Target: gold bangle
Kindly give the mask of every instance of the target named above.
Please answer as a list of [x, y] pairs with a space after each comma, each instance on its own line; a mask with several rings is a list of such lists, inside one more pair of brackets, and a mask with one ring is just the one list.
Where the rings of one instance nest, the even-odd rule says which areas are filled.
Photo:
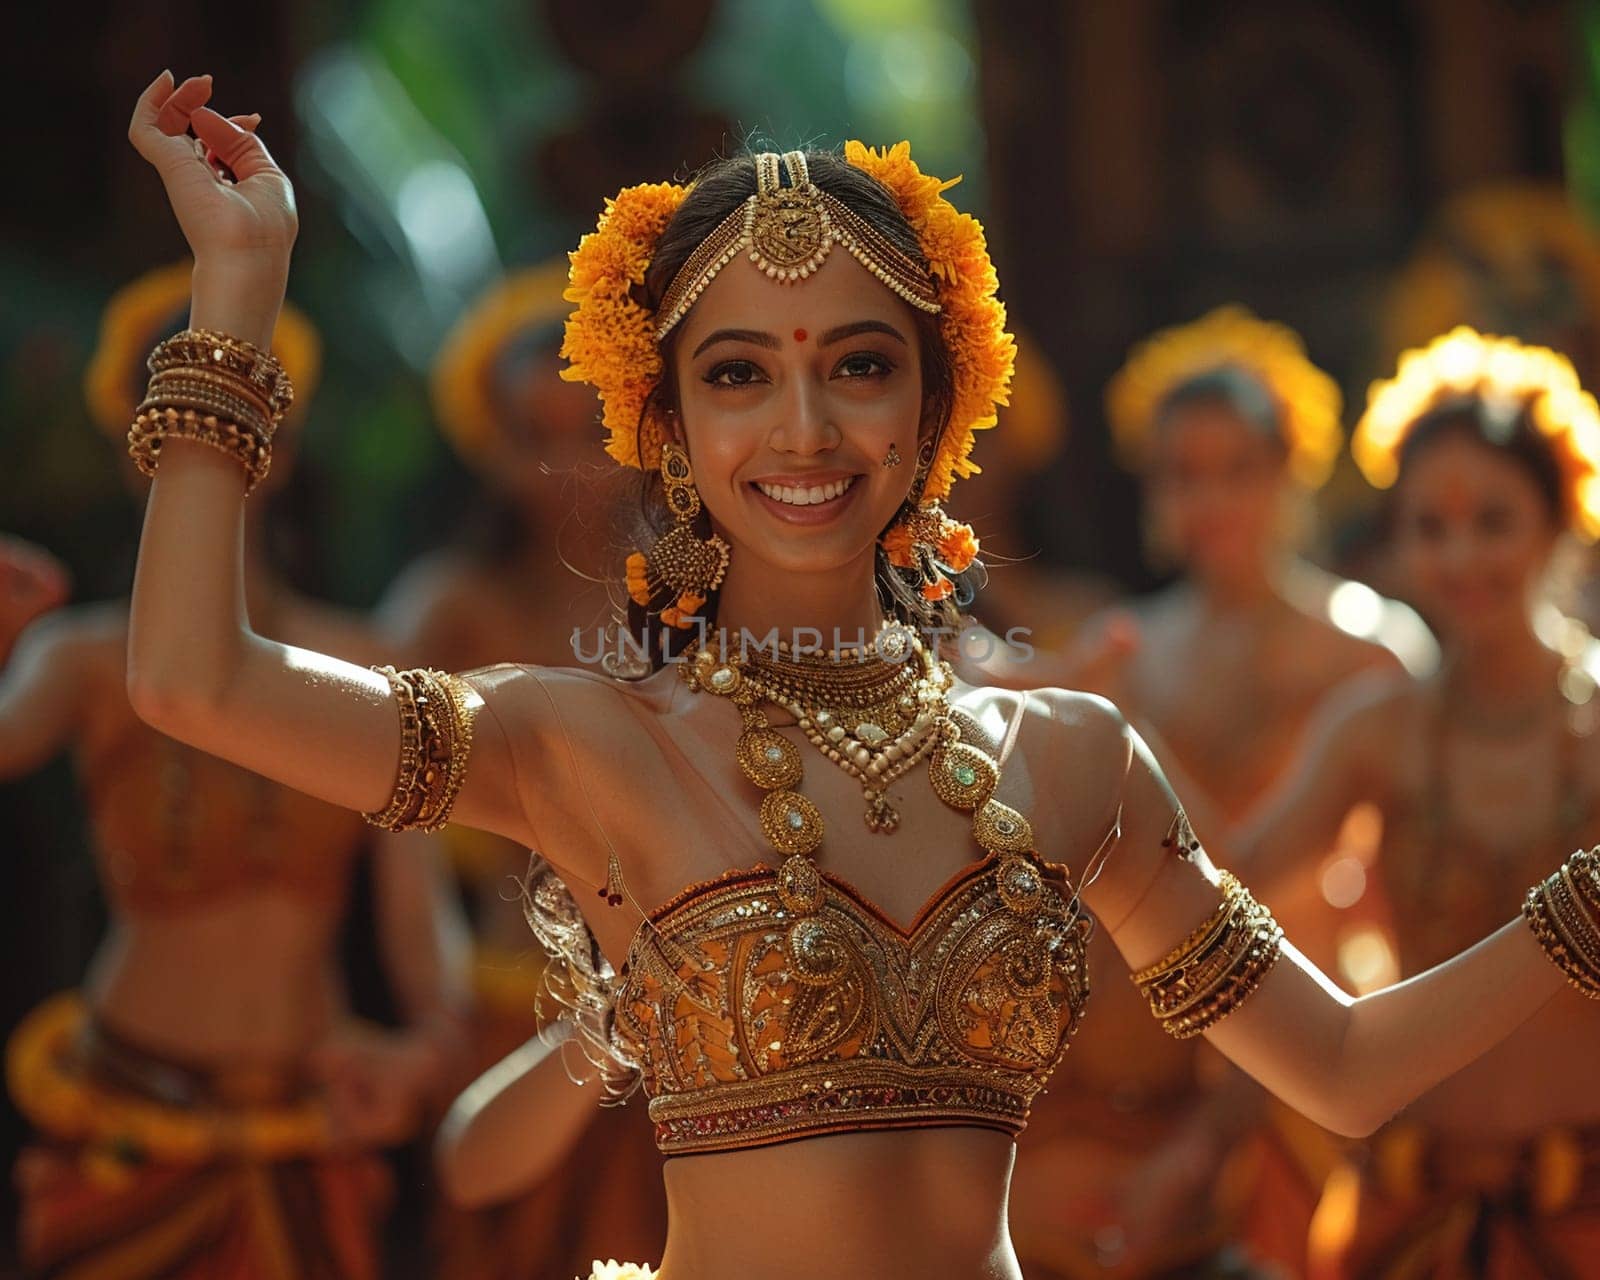
[[246, 471], [246, 494], [266, 477], [270, 469], [272, 439], [283, 414], [293, 402], [293, 389], [277, 358], [247, 342], [210, 330], [185, 330], [159, 343], [146, 361], [152, 377], [128, 434], [129, 454], [143, 475], [155, 476], [161, 450], [168, 439], [186, 439], [214, 448], [237, 460]]
[[269, 394], [248, 378], [224, 368], [209, 364], [163, 363], [162, 367], [152, 374], [151, 381], [156, 382], [171, 378], [183, 378], [208, 382], [220, 388], [252, 399], [258, 404], [263, 415], [271, 416], [273, 412]]
[[163, 341], [152, 352], [147, 362], [148, 371], [155, 374], [177, 367], [205, 368], [236, 377], [257, 391], [267, 403], [273, 418], [280, 418], [293, 403], [293, 388], [279, 361], [273, 356], [250, 343], [213, 330], [186, 329]]
[[1562, 866], [1530, 890], [1523, 904], [1523, 916], [1546, 955], [1566, 976], [1570, 985], [1592, 999], [1600, 999], [1600, 848], [1575, 851]]
[[164, 442], [169, 439], [185, 439], [217, 449], [239, 462], [246, 472], [246, 495], [265, 477], [270, 469], [271, 447], [237, 424], [191, 409], [142, 407], [128, 434], [129, 455], [143, 475], [154, 478]]
[[402, 672], [385, 665], [372, 668], [389, 679], [399, 710], [401, 734], [400, 758], [392, 797], [384, 809], [363, 814], [368, 823], [392, 831], [413, 830], [436, 831], [446, 825], [463, 781], [472, 743], [472, 725], [476, 710], [472, 687], [458, 677], [423, 667]]
[[1206, 1031], [1242, 1005], [1255, 991], [1281, 955], [1282, 931], [1268, 909], [1256, 902], [1247, 888], [1228, 872], [1222, 872], [1220, 882], [1223, 898], [1216, 911], [1162, 960], [1132, 975], [1165, 1030], [1178, 1039], [1188, 1038]]
[[210, 415], [234, 424], [242, 430], [248, 430], [258, 443], [270, 443], [273, 433], [268, 421], [251, 404], [236, 397], [199, 390], [186, 390], [180, 386], [174, 386], [159, 394], [151, 392], [139, 406], [139, 411], [176, 409], [180, 414], [185, 410], [193, 410], [205, 416]]
[[180, 403], [187, 397], [196, 397], [225, 401], [235, 408], [233, 412], [246, 414], [260, 422], [264, 433], [269, 435], [276, 431], [277, 422], [267, 401], [250, 385], [230, 376], [214, 374], [211, 370], [183, 367], [166, 370], [151, 377], [146, 394], [146, 401], [160, 400], [164, 403]]

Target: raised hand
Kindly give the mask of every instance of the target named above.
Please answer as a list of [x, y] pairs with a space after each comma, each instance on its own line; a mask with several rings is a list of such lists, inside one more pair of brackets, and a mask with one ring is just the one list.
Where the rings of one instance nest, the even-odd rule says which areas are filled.
[[[159, 171], [170, 202], [197, 262], [220, 261], [237, 254], [269, 257], [286, 265], [298, 228], [293, 188], [249, 123], [259, 117], [224, 118], [208, 106], [212, 91], [212, 76], [191, 77], [175, 87], [172, 74], [164, 70], [139, 97], [130, 122], [129, 137], [136, 149]], [[231, 172], [231, 180], [219, 170], [213, 159]]]
[[166, 70], [138, 97], [129, 126], [129, 141], [159, 172], [171, 205], [196, 261], [195, 291], [191, 325], [221, 330], [263, 346], [270, 344], [282, 298], [298, 222], [292, 185], [254, 132], [258, 115], [224, 117], [208, 106], [213, 87], [210, 75], [193, 77], [178, 85]]

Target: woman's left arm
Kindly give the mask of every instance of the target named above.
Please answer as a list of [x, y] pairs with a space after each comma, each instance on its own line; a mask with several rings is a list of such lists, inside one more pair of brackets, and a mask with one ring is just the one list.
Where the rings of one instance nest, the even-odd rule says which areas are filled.
[[599, 1087], [575, 1080], [570, 1071], [565, 1042], [573, 1034], [569, 1023], [559, 1020], [486, 1071], [458, 1096], [438, 1131], [435, 1144], [435, 1169], [450, 1201], [465, 1208], [483, 1208], [529, 1192], [562, 1163], [593, 1120]]
[[1508, 901], [1506, 926], [1455, 958], [1406, 982], [1360, 998], [1349, 997], [1281, 936], [1238, 884], [1217, 871], [1192, 833], [1160, 766], [1118, 713], [1106, 705], [1127, 760], [1120, 800], [1121, 836], [1102, 873], [1082, 891], [1085, 904], [1097, 915], [1175, 1034], [1201, 1030], [1216, 1047], [1268, 1089], [1318, 1124], [1350, 1137], [1370, 1134], [1407, 1104], [1502, 1040], [1562, 989], [1565, 980]]

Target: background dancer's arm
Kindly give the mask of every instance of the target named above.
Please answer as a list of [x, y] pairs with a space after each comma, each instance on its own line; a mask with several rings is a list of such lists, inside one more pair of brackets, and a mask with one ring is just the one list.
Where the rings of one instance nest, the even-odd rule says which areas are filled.
[[397, 1144], [414, 1137], [422, 1121], [459, 1087], [467, 1073], [467, 956], [463, 943], [465, 927], [440, 877], [440, 865], [426, 845], [408, 837], [386, 836], [376, 850], [374, 871], [378, 932], [384, 968], [405, 1025], [391, 1030], [351, 1018], [332, 1030], [310, 1056], [310, 1066], [325, 1099], [336, 1140], [352, 1146]]
[[[1319, 1124], [1348, 1136], [1366, 1136], [1421, 1094], [1495, 1045], [1565, 987], [1563, 978], [1516, 915], [1519, 902], [1506, 903], [1508, 924], [1476, 946], [1414, 979], [1360, 998], [1349, 997], [1288, 943], [1256, 992], [1206, 1033], [1212, 1043], [1269, 1090]], [[1179, 806], [1157, 762], [1113, 708], [1104, 713], [1125, 746], [1128, 767], [1120, 794], [1122, 836], [1103, 873], [1083, 891], [1085, 902], [1104, 924], [1132, 970], [1155, 964], [1217, 909], [1217, 872], [1203, 852], [1184, 859], [1164, 845]]]
[[66, 748], [78, 728], [94, 684], [87, 673], [96, 656], [107, 648], [103, 638], [110, 621], [101, 610], [61, 610], [70, 585], [66, 570], [43, 550], [16, 538], [0, 535], [0, 779], [28, 774]]
[[[1244, 819], [1221, 836], [1226, 866], [1263, 893], [1319, 861], [1332, 847], [1349, 812], [1362, 801], [1383, 804], [1388, 789], [1385, 768], [1394, 745], [1394, 710], [1410, 680], [1387, 673], [1356, 676], [1327, 695], [1313, 720], [1290, 768]], [[1197, 828], [1206, 825], [1206, 817], [1190, 806], [1189, 813]], [[1187, 796], [1181, 780], [1169, 777], [1179, 792]]]
[[466, 918], [447, 873], [448, 863], [437, 851], [433, 838], [422, 834], [380, 834], [375, 852], [374, 881], [379, 945], [387, 978], [405, 1022], [405, 1044], [421, 1058], [414, 1084], [425, 1099], [442, 1099], [458, 1088], [468, 1069], [468, 1023], [472, 1002], [472, 942]]

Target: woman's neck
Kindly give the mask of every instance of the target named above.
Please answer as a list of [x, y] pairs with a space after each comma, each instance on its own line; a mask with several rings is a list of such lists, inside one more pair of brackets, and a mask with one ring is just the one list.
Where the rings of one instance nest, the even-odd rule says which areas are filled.
[[742, 632], [759, 639], [776, 630], [779, 639], [831, 646], [872, 638], [881, 626], [883, 614], [874, 579], [874, 557], [870, 551], [853, 564], [818, 573], [793, 573], [762, 565], [736, 552], [722, 587], [717, 607], [717, 626], [726, 636]]
[[1232, 615], [1255, 612], [1268, 606], [1281, 598], [1279, 565], [1275, 560], [1264, 556], [1258, 560], [1206, 574], [1195, 573], [1190, 575], [1190, 583], [1204, 612], [1215, 615]]
[[1448, 684], [1480, 704], [1516, 704], [1541, 696], [1550, 686], [1553, 671], [1560, 659], [1536, 636], [1529, 619], [1523, 617], [1517, 625], [1498, 633], [1480, 637], [1470, 644], [1454, 643], [1446, 652], [1443, 674]]

